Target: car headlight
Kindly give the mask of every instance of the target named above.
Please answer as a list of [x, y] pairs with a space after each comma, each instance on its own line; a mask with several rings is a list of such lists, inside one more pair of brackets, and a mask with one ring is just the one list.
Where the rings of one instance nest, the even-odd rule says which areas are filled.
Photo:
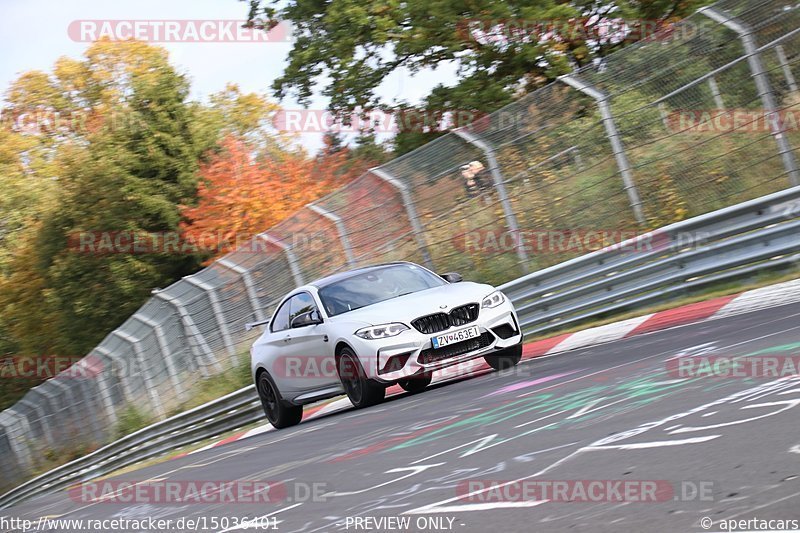
[[506, 298], [504, 294], [500, 291], [495, 291], [483, 299], [481, 306], [484, 308], [493, 308], [505, 302]]
[[356, 331], [355, 335], [364, 339], [371, 340], [392, 337], [397, 335], [404, 331], [409, 329], [409, 327], [401, 323], [389, 323], [387, 324], [377, 325], [363, 328]]

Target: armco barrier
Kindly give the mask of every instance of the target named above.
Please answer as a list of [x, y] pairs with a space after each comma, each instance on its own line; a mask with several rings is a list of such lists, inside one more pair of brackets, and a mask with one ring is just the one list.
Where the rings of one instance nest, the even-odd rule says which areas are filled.
[[555, 330], [594, 316], [624, 308], [633, 308], [664, 298], [677, 292], [742, 275], [756, 270], [797, 262], [800, 249], [800, 186], [667, 226], [647, 234], [640, 235], [618, 246], [607, 248], [519, 278], [499, 287], [515, 302], [524, 331], [529, 334]]
[[[668, 226], [625, 242], [514, 280], [500, 287], [515, 304], [525, 333], [539, 333], [564, 327], [577, 321], [621, 308], [633, 308], [676, 292], [800, 259], [800, 186]], [[140, 430], [86, 456], [54, 469], [17, 487], [0, 497], [0, 508], [4, 508], [28, 498], [107, 474], [115, 470], [164, 453], [173, 449], [230, 431], [264, 418], [254, 387], [250, 386], [224, 397]], [[657, 245], [655, 250], [643, 253], [635, 247], [641, 241], [648, 241]], [[700, 238], [699, 242], [687, 243], [687, 237]]]
[[252, 385], [213, 401], [139, 430], [85, 456], [51, 470], [22, 484], [0, 497], [0, 508], [5, 508], [33, 496], [53, 491], [108, 474], [116, 470], [165, 453], [176, 448], [203, 440], [263, 419], [263, 409]]

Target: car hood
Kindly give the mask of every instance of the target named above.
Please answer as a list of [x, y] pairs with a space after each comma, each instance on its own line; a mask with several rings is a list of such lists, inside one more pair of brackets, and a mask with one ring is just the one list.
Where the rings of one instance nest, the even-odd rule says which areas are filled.
[[[496, 290], [490, 285], [471, 282], [459, 282], [429, 289], [394, 298], [335, 316], [331, 320], [342, 321], [363, 322], [371, 325], [375, 325], [392, 322], [403, 322], [407, 324], [416, 318], [438, 312], [448, 312], [453, 308], [464, 304], [475, 303], [480, 304], [484, 297]], [[443, 310], [440, 306], [447, 306]]]

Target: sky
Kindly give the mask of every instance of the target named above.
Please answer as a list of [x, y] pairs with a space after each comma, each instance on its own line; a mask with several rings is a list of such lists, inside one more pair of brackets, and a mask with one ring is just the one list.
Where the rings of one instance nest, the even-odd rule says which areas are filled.
[[[74, 41], [67, 32], [71, 22], [83, 20], [245, 20], [248, 4], [237, 0], [0, 0], [0, 89], [4, 95], [12, 82], [23, 72], [35, 69], [49, 71], [57, 58], [63, 55], [79, 59], [90, 43]], [[292, 45], [288, 42], [271, 42], [201, 43], [184, 42], [180, 43], [157, 43], [169, 51], [172, 64], [190, 78], [192, 85], [191, 99], [202, 100], [212, 93], [220, 91], [230, 82], [238, 84], [243, 91], [270, 94], [270, 85], [281, 73]], [[447, 66], [435, 71], [427, 71], [414, 75], [400, 71], [388, 77], [378, 89], [378, 94], [388, 102], [399, 98], [416, 104], [437, 83], [446, 83], [455, 77], [454, 68]], [[297, 141], [310, 150], [315, 150], [322, 145], [322, 133], [304, 133]], [[324, 109], [328, 101], [317, 93], [310, 104], [310, 109]], [[285, 109], [295, 110], [301, 107], [296, 101], [287, 98], [281, 104]]]

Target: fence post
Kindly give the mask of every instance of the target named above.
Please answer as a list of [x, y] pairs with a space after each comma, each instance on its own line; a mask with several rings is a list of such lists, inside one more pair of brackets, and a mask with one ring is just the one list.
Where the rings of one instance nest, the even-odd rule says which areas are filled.
[[788, 85], [791, 92], [796, 93], [798, 92], [798, 86], [793, 74], [790, 68], [788, 60], [786, 56], [785, 51], [782, 45], [776, 45], [776, 53]]
[[[161, 299], [175, 307], [179, 314], [183, 323], [184, 327], [200, 353], [204, 355], [215, 368], [218, 372], [222, 372], [222, 367], [204, 337], [200, 332], [191, 316], [186, 309], [183, 303], [175, 297], [167, 295], [160, 291], [153, 291], [154, 296]], [[208, 371], [204, 365], [198, 365], [204, 377], [209, 377]]]
[[572, 153], [574, 163], [578, 170], [583, 170], [583, 162], [580, 150], [577, 145], [575, 145], [567, 149], [571, 155]]
[[709, 7], [705, 7], [698, 10], [698, 12], [723, 25], [738, 34], [743, 44], [752, 76], [755, 82], [759, 96], [765, 111], [769, 116], [769, 120], [771, 132], [777, 144], [786, 171], [793, 186], [800, 184], [800, 177], [794, 156], [782, 123], [771, 87], [767, 74], [764, 69], [752, 29], [746, 24], [727, 13], [721, 10]]
[[15, 424], [10, 414], [3, 412], [0, 415], [0, 444], [4, 441], [8, 443], [8, 450], [2, 449], [3, 460], [0, 464], [0, 474], [6, 483], [17, 482], [28, 477], [29, 464], [24, 464], [22, 454], [24, 449], [23, 440], [20, 436], [15, 434], [13, 428]]
[[[90, 386], [90, 381], [82, 378], [79, 378], [72, 381], [73, 386], [70, 395], [77, 388], [78, 392], [82, 398], [82, 401], [87, 408], [91, 405], [92, 399], [88, 389]], [[104, 437], [103, 433], [103, 429], [98, 418], [95, 414], [94, 410], [90, 411], [84, 411], [92, 414], [87, 417], [92, 428], [94, 435], [98, 442], [102, 441]]]
[[73, 423], [80, 418], [80, 411], [76, 412], [79, 408], [78, 400], [75, 396], [75, 382], [70, 380], [70, 386], [55, 377], [46, 382], [57, 388], [61, 389], [67, 399], [64, 403], [64, 410], [73, 416]]
[[712, 76], [708, 78], [708, 84], [712, 94], [717, 109], [724, 109], [725, 107], [718, 85], [715, 78]]
[[346, 228], [341, 218], [337, 215], [319, 206], [312, 203], [310, 203], [305, 206], [312, 211], [329, 220], [335, 225], [343, 248], [348, 266], [355, 267], [355, 260], [350, 242], [348, 236]]
[[[13, 422], [9, 419], [10, 424], [0, 423], [5, 429], [5, 433], [12, 451], [16, 457], [18, 465], [24, 470], [29, 469], [33, 464], [30, 447], [31, 440], [30, 435], [30, 427], [26, 417], [17, 412], [11, 407], [3, 412], [10, 418], [14, 418]], [[16, 423], [22, 435], [13, 434], [12, 423]]]
[[293, 252], [292, 247], [279, 239], [270, 235], [266, 232], [256, 235], [265, 242], [281, 248], [286, 255], [292, 276], [296, 286], [300, 286], [304, 285], [303, 277], [299, 267], [297, 259]]
[[182, 383], [178, 375], [174, 360], [167, 344], [163, 329], [160, 324], [146, 317], [140, 313], [135, 313], [132, 318], [153, 329], [155, 334], [160, 353], [165, 362], [170, 381], [175, 389], [179, 400], [182, 401], [186, 399], [186, 394]]
[[[47, 443], [48, 447], [52, 449], [54, 446], [54, 442], [52, 432], [44, 413], [44, 409], [41, 403], [28, 399], [27, 395], [23, 399], [19, 401], [20, 405], [27, 405], [34, 411], [35, 411], [39, 418], [39, 423], [42, 429], [42, 433]], [[35, 388], [30, 391], [35, 391], [42, 396], [42, 393], [38, 391]]]
[[399, 180], [379, 167], [369, 169], [369, 172], [398, 190], [401, 196], [412, 230], [418, 248], [421, 254], [424, 265], [431, 270], [435, 270], [420, 221], [412, 198], [409, 190], [407, 186]]
[[232, 341], [218, 297], [216, 288], [204, 282], [194, 279], [193, 276], [187, 276], [182, 279], [188, 283], [206, 292], [208, 296], [213, 314], [216, 322], [220, 330], [220, 334], [230, 357], [236, 366], [238, 363], [238, 358], [233, 341]]
[[614, 155], [636, 220], [641, 225], [645, 225], [646, 223], [639, 194], [633, 179], [630, 165], [610, 107], [608, 95], [571, 75], [559, 76], [558, 80], [570, 86], [592, 98], [596, 101], [603, 121], [607, 136], [611, 144]]
[[127, 366], [121, 357], [114, 356], [111, 351], [101, 345], [95, 348], [95, 350], [102, 355], [112, 361], [112, 366], [115, 362], [119, 361], [125, 371], [121, 376], [118, 376], [123, 389], [123, 397], [125, 402], [133, 402], [135, 401], [133, 392], [130, 387], [130, 383], [127, 379]]
[[119, 330], [115, 330], [111, 334], [118, 336], [121, 340], [130, 343], [135, 354], [140, 367], [147, 392], [159, 418], [162, 419], [166, 417], [166, 414], [158, 393], [152, 379], [151, 373], [146, 366], [145, 356], [140, 345], [140, 340], [134, 338], [130, 335]]
[[65, 425], [65, 418], [60, 416], [61, 405], [57, 400], [54, 389], [61, 388], [51, 384], [52, 380], [48, 380], [33, 389], [41, 395], [50, 409], [50, 414], [44, 416], [51, 425], [50, 430], [51, 438], [53, 438], [53, 433], [52, 428], [56, 429], [59, 440], [64, 438], [63, 430]]
[[260, 305], [253, 280], [249, 270], [224, 258], [222, 258], [216, 261], [220, 265], [240, 275], [245, 286], [247, 293], [256, 321], [263, 321], [265, 318], [263, 311]]
[[670, 124], [670, 120], [669, 115], [667, 111], [667, 106], [663, 102], [659, 102], [657, 105], [661, 119], [663, 125], [665, 129], [665, 131], [669, 132], [671, 127]]
[[480, 150], [485, 154], [493, 181], [494, 186], [498, 194], [502, 206], [509, 231], [515, 236], [515, 245], [516, 251], [521, 267], [523, 275], [529, 273], [529, 266], [527, 253], [525, 249], [524, 239], [521, 238], [519, 226], [505, 187], [505, 183], [493, 149], [489, 144], [479, 139], [462, 128], [452, 130], [456, 135], [468, 143], [474, 146]]
[[[113, 373], [113, 370], [110, 366], [107, 370], [104, 365], [97, 374], [98, 388], [100, 394], [107, 411], [111, 424], [116, 424], [117, 418], [111, 393], [107, 382], [109, 375]], [[88, 357], [97, 358], [91, 351]], [[106, 355], [103, 356], [107, 358], [113, 362], [113, 360]], [[81, 360], [81, 364], [84, 364], [86, 358]], [[92, 351], [98, 351], [97, 349]]]

